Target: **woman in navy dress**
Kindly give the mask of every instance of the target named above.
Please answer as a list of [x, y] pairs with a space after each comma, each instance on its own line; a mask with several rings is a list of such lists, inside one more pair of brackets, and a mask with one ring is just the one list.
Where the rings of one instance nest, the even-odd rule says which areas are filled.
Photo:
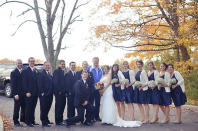
[[129, 63], [126, 61], [124, 61], [123, 64], [123, 72], [122, 72], [126, 80], [127, 79], [129, 80], [129, 84], [127, 85], [125, 85], [125, 103], [126, 103], [128, 107], [129, 117], [130, 120], [134, 120], [134, 108], [133, 104], [134, 100], [134, 95], [133, 86], [132, 86], [135, 82], [135, 73], [134, 71], [129, 69]]
[[[137, 103], [141, 114], [141, 121], [144, 123], [148, 123], [149, 121], [149, 105], [148, 105], [150, 100], [149, 97], [149, 92], [147, 84], [148, 82], [148, 78], [147, 74], [145, 70], [143, 70], [143, 63], [140, 59], [140, 61], [136, 61], [137, 69], [138, 67], [138, 72], [137, 72], [135, 77], [136, 81], [140, 81], [142, 84], [143, 85], [139, 88], [135, 87], [134, 92], [134, 103]], [[143, 107], [144, 104], [144, 108]], [[145, 108], [145, 110], [143, 109]]]
[[185, 104], [187, 101], [186, 97], [185, 92], [184, 80], [180, 73], [178, 71], [174, 71], [174, 66], [171, 64], [169, 64], [168, 67], [168, 72], [170, 73], [171, 77], [171, 79], [176, 79], [176, 84], [172, 85], [171, 86], [171, 96], [175, 106], [176, 108], [177, 118], [178, 119], [174, 122], [180, 124], [181, 122], [181, 106]]
[[171, 105], [171, 97], [169, 84], [170, 78], [170, 73], [166, 72], [167, 68], [167, 64], [166, 63], [162, 63], [160, 66], [161, 71], [160, 72], [160, 78], [163, 78], [165, 82], [165, 84], [158, 84], [160, 91], [161, 100], [160, 107], [165, 116], [164, 121], [163, 119], [162, 123], [168, 123], [169, 121], [169, 114], [170, 110], [169, 105]]
[[[156, 87], [149, 88], [150, 94], [150, 104], [154, 105], [153, 106], [153, 121], [152, 119], [151, 123], [154, 123], [158, 121], [159, 103], [160, 105], [161, 100], [159, 91], [158, 86], [154, 86]], [[156, 81], [159, 77], [159, 73], [156, 69], [153, 62], [149, 62], [148, 65], [148, 69], [149, 69], [148, 73], [148, 77], [149, 81], [153, 81], [157, 82]]]
[[120, 80], [121, 81], [119, 77], [119, 71], [120, 73], [119, 69], [119, 65], [118, 64], [114, 64], [112, 67], [112, 80], [114, 79], [118, 79], [118, 82], [113, 84], [112, 83], [113, 97], [116, 103], [118, 110], [118, 111], [120, 118], [124, 119], [125, 113], [125, 107], [124, 103], [125, 99], [124, 92], [121, 88], [121, 84]]

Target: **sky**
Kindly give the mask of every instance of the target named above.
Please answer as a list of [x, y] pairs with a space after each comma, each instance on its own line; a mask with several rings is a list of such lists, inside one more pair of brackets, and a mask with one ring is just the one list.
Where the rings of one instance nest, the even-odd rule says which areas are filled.
[[[23, 62], [27, 62], [28, 57], [32, 56], [38, 59], [45, 60], [38, 30], [37, 25], [33, 23], [29, 23], [25, 24], [22, 28], [20, 28], [16, 35], [12, 36], [20, 22], [25, 19], [31, 19], [35, 17], [33, 12], [19, 18], [16, 17], [22, 10], [27, 9], [22, 6], [15, 4], [11, 4], [0, 8], [0, 59], [4, 58], [8, 58], [14, 60], [21, 58]], [[96, 50], [92, 50], [92, 46], [89, 50], [84, 50], [85, 46], [90, 42], [89, 38], [95, 36], [91, 36], [90, 31], [90, 26], [93, 26], [89, 23], [103, 24], [110, 23], [111, 19], [97, 19], [100, 17], [102, 18], [103, 13], [90, 18], [91, 13], [94, 8], [96, 8], [96, 0], [92, 0], [89, 4], [81, 8], [78, 13], [80, 14], [83, 21], [75, 23], [71, 28], [72, 33], [67, 35], [63, 42], [63, 47], [66, 43], [67, 48], [64, 50], [62, 50], [59, 56], [59, 59], [65, 59], [67, 64], [71, 61], [76, 61], [79, 65], [82, 61], [87, 60], [91, 64], [92, 57], [99, 56], [101, 64], [105, 64], [112, 65], [116, 59], [123, 58], [126, 52], [120, 49], [116, 48], [112, 48], [107, 51], [109, 52], [104, 52], [104, 46], [99, 46]]]

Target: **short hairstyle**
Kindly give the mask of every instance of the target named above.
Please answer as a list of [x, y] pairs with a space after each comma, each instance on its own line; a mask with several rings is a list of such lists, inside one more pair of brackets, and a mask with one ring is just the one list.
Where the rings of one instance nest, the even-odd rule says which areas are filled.
[[108, 65], [104, 65], [103, 68], [103, 69], [106, 68], [109, 70], [110, 70], [110, 67]]
[[149, 65], [149, 64], [153, 65], [153, 69], [156, 70], [156, 68], [153, 61], [151, 61], [147, 64]]
[[99, 57], [93, 57], [92, 60], [98, 60], [99, 62]]
[[139, 63], [143, 66], [144, 64], [142, 60], [138, 60], [137, 59], [136, 64]]
[[69, 63], [69, 65], [77, 63], [73, 61]]
[[59, 64], [60, 64], [64, 62], [65, 64], [65, 60], [59, 60]]
[[16, 61], [18, 64], [19, 60], [21, 62], [23, 61], [21, 59], [17, 59]]
[[34, 60], [36, 59], [33, 57], [29, 57], [28, 60], [29, 63], [31, 59], [35, 59]]
[[85, 73], [89, 73], [87, 72], [89, 71], [83, 70], [81, 74], [81, 75]]
[[168, 68], [170, 65], [174, 70], [174, 65], [172, 64], [168, 64]]
[[82, 64], [86, 62], [88, 65], [88, 62], [87, 61], [83, 61]]
[[47, 63], [51, 64], [47, 61], [46, 61], [42, 64], [45, 65]]
[[167, 70], [168, 66], [165, 62], [160, 63], [165, 66], [165, 70]]

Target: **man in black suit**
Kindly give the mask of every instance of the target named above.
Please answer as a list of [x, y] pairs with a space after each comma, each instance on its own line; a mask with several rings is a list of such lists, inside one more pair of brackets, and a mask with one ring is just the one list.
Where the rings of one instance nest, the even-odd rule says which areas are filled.
[[21, 122], [25, 122], [25, 103], [24, 94], [22, 90], [22, 74], [21, 76], [22, 70], [22, 60], [18, 59], [16, 65], [17, 63], [17, 67], [12, 71], [10, 76], [11, 80], [11, 85], [13, 90], [14, 102], [14, 110], [13, 117], [14, 125], [17, 126], [21, 126], [20, 122], [18, 121], [19, 117], [19, 110], [20, 112], [20, 120]]
[[67, 72], [65, 76], [66, 80], [66, 87], [68, 96], [67, 97], [67, 118], [71, 118], [75, 116], [75, 112], [74, 101], [74, 84], [75, 84], [77, 80], [76, 69], [76, 63], [74, 62], [70, 62], [69, 67], [70, 65], [70, 70]]
[[[77, 74], [77, 79], [80, 80], [81, 79], [81, 75], [83, 71], [85, 71], [89, 72], [88, 73], [87, 83], [90, 89], [91, 94], [93, 94], [95, 89], [94, 88], [94, 82], [95, 84], [94, 79], [92, 72], [87, 71], [87, 67], [88, 69], [88, 62], [87, 61], [83, 61], [82, 64], [82, 70], [78, 71]], [[90, 101], [91, 97], [90, 96], [89, 103], [91, 100]]]
[[59, 62], [59, 66], [58, 69], [55, 70], [53, 74], [53, 83], [54, 87], [55, 101], [55, 119], [56, 125], [64, 125], [63, 120], [63, 115], [66, 103], [66, 87], [65, 74], [64, 76], [65, 72], [65, 62], [64, 60], [60, 60]]
[[73, 125], [79, 122], [85, 121], [84, 120], [84, 115], [85, 109], [87, 114], [86, 117], [86, 121], [83, 123], [88, 126], [89, 126], [91, 122], [91, 120], [93, 113], [94, 109], [92, 105], [88, 102], [90, 94], [90, 90], [88, 85], [87, 83], [88, 73], [87, 71], [83, 71], [81, 77], [82, 75], [82, 79], [77, 81], [75, 85], [75, 90], [74, 105], [77, 109], [77, 116], [70, 118], [66, 120], [67, 124], [67, 126]]
[[40, 102], [40, 118], [42, 122], [42, 126], [45, 127], [50, 127], [49, 123], [50, 124], [53, 124], [49, 121], [48, 116], [48, 114], [52, 104], [53, 98], [53, 84], [52, 77], [50, 73], [50, 63], [48, 62], [44, 62], [44, 68], [40, 74], [39, 72], [38, 81], [39, 94]]
[[29, 66], [25, 69], [22, 71], [22, 79], [23, 87], [23, 91], [25, 94], [25, 106], [26, 104], [25, 113], [25, 123], [30, 127], [34, 127], [32, 126], [37, 125], [39, 124], [35, 123], [35, 110], [37, 103], [38, 98], [38, 94], [37, 77], [37, 73], [34, 67], [35, 63], [35, 59], [32, 57], [28, 58]]

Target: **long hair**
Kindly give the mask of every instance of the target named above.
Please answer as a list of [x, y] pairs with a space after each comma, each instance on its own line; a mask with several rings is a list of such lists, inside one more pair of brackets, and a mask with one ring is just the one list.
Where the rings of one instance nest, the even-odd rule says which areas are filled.
[[124, 64], [128, 64], [128, 69], [130, 69], [129, 64], [129, 62], [128, 61], [124, 61], [123, 64], [124, 66]]
[[165, 62], [160, 63], [165, 66], [165, 70], [167, 70], [168, 66]]
[[[116, 75], [118, 73], [119, 69], [119, 65], [117, 64], [113, 64], [112, 68], [111, 69], [112, 76]], [[112, 69], [116, 66], [117, 67], [117, 71], [115, 71]]]
[[149, 65], [150, 63], [153, 67], [153, 70], [156, 70], [156, 68], [153, 61], [151, 61], [147, 64]]

